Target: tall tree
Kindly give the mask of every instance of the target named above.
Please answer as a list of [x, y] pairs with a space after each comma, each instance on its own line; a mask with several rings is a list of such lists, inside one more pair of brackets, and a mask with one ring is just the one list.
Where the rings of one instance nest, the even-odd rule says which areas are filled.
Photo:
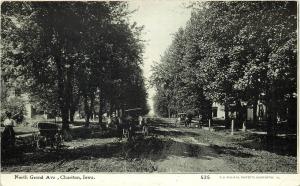
[[[126, 2], [6, 2], [1, 6], [2, 14], [2, 25], [3, 31], [1, 35], [3, 42], [2, 48], [4, 52], [2, 53], [4, 72], [2, 77], [8, 81], [19, 79], [26, 92], [45, 103], [47, 107], [51, 105], [59, 108], [63, 123], [63, 130], [69, 129], [69, 120], [73, 119], [75, 111], [81, 99], [84, 100], [87, 124], [94, 109], [95, 99], [100, 99], [100, 104], [105, 99], [116, 105], [116, 96], [121, 92], [114, 92], [120, 81], [127, 87], [129, 82], [127, 77], [132, 73], [137, 75], [141, 82], [138, 90], [144, 92], [144, 86], [139, 65], [142, 63], [142, 41], [138, 38], [142, 28], [129, 24], [127, 15], [130, 13]], [[146, 94], [139, 94], [142, 100], [146, 101]]]
[[[179, 89], [175, 89], [178, 95], [184, 95], [182, 100], [178, 99], [181, 104], [188, 105], [189, 100], [195, 103], [200, 100], [198, 107], [205, 104], [209, 105], [209, 101], [216, 101], [224, 104], [227, 111], [230, 103], [235, 103], [235, 110], [239, 113], [237, 119], [242, 119], [242, 107], [241, 102], [248, 102], [248, 105], [253, 105], [255, 115], [257, 100], [265, 95], [263, 99], [266, 102], [269, 121], [269, 128], [273, 128], [277, 116], [287, 111], [276, 106], [295, 103], [296, 93], [296, 9], [296, 2], [206, 2], [204, 3], [196, 3], [194, 10], [184, 32], [185, 41], [181, 50], [165, 55], [168, 60], [162, 60], [162, 63], [154, 68], [154, 79], [158, 82], [156, 86], [162, 89], [159, 94], [163, 92], [172, 91], [176, 86], [158, 86], [164, 82], [170, 85], [174, 78], [173, 76], [169, 77], [163, 72], [167, 71], [175, 74], [180, 77], [183, 86]], [[170, 70], [172, 65], [185, 67], [180, 71]], [[288, 105], [288, 110], [292, 111], [297, 108]], [[168, 51], [176, 45], [173, 42]], [[175, 61], [177, 60], [181, 61], [180, 66]], [[183, 53], [183, 57], [177, 57]], [[177, 86], [181, 83], [176, 83]], [[225, 114], [227, 119], [228, 114]]]

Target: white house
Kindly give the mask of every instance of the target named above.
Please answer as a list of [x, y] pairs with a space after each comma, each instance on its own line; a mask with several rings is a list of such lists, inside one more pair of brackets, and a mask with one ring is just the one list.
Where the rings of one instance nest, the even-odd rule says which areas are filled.
[[212, 107], [212, 118], [215, 119], [225, 119], [225, 109], [224, 105], [220, 104], [216, 102], [213, 102]]
[[[216, 102], [213, 102], [212, 107], [212, 118], [215, 119], [225, 119], [225, 109], [224, 105], [221, 104]], [[266, 105], [265, 105], [260, 101], [258, 101], [256, 112], [259, 121], [260, 120], [265, 120], [266, 118]], [[252, 121], [253, 119], [253, 108], [252, 106], [248, 106], [247, 111], [247, 121]]]

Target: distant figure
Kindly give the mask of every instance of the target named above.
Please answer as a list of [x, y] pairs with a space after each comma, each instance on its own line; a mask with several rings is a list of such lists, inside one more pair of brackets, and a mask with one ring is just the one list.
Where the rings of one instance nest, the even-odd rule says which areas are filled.
[[7, 118], [6, 118], [3, 123], [5, 127], [5, 128], [1, 137], [2, 137], [2, 145], [6, 147], [10, 146], [14, 146], [15, 142], [15, 133], [13, 129], [14, 125], [15, 127], [15, 121], [10, 117], [12, 117], [10, 112], [6, 112], [6, 114]]
[[135, 128], [134, 124], [133, 117], [129, 115], [127, 115], [125, 121], [124, 131], [127, 131], [128, 132], [127, 136], [128, 134], [128, 140], [131, 140], [134, 133], [134, 126]]
[[109, 115], [107, 118], [107, 124], [106, 128], [109, 128], [112, 122], [111, 117]]
[[185, 124], [185, 127], [188, 127], [188, 117], [186, 116], [184, 120]]
[[191, 125], [192, 115], [187, 115], [185, 119], [185, 121], [186, 127], [190, 127]]
[[148, 118], [144, 118], [144, 125], [148, 125]]
[[117, 130], [118, 134], [117, 134], [120, 140], [122, 140], [124, 125], [124, 120], [123, 116], [118, 116], [116, 122], [117, 120]]
[[121, 126], [123, 125], [124, 121], [124, 120], [123, 116], [118, 116], [117, 119], [117, 124]]
[[178, 116], [175, 121], [175, 126], [179, 125], [181, 120], [180, 116]]
[[139, 125], [141, 126], [143, 121], [143, 117], [139, 115], [138, 118]]
[[281, 121], [281, 119], [278, 113], [276, 115], [276, 121], [278, 125]]
[[199, 122], [198, 127], [200, 127], [202, 123], [202, 115], [200, 113], [198, 117], [199, 118]]
[[117, 119], [118, 120], [115, 114], [116, 113], [112, 113], [111, 120], [111, 125], [114, 127], [118, 126], [117, 125], [117, 121], [118, 123]]

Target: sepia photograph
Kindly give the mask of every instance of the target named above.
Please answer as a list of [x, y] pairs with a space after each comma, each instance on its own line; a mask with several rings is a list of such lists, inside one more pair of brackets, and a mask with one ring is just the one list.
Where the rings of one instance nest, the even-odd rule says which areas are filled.
[[59, 180], [96, 179], [90, 173], [100, 173], [202, 174], [199, 179], [210, 179], [210, 174], [297, 174], [298, 133], [297, 86], [297, 38], [298, 1], [224, 1], [138, 0], [132, 1], [2, 1], [1, 9], [1, 174], [13, 174], [13, 180], [46, 179], [46, 173], [61, 173], [54, 178]]

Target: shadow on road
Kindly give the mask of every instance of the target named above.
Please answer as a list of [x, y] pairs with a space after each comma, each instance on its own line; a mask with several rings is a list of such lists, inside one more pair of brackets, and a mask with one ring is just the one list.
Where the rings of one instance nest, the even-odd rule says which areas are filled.
[[63, 162], [75, 160], [87, 160], [101, 158], [114, 158], [131, 161], [133, 159], [146, 159], [154, 161], [161, 161], [166, 159], [170, 156], [189, 157], [200, 159], [208, 160], [212, 158], [217, 158], [225, 154], [229, 154], [233, 156], [244, 157], [250, 157], [251, 155], [240, 152], [236, 149], [232, 149], [223, 147], [215, 146], [210, 147], [206, 146], [174, 141], [171, 139], [163, 139], [152, 137], [137, 139], [134, 143], [120, 142], [115, 142], [97, 145], [97, 144], [88, 146], [80, 147], [73, 149], [62, 149], [57, 151], [43, 152], [37, 151], [39, 152], [24, 153], [21, 157], [12, 159], [6, 159], [6, 161], [2, 161], [2, 166], [8, 166], [15, 165], [22, 166], [26, 165], [27, 166], [40, 163]]
[[[228, 156], [246, 158], [250, 158], [254, 156], [237, 148], [233, 147], [213, 145], [203, 145], [173, 139], [179, 139], [187, 137], [198, 138], [202, 135], [196, 131], [192, 131], [192, 129], [172, 127], [165, 128], [154, 124], [152, 127], [151, 136], [144, 138], [140, 138], [131, 143], [124, 141], [104, 142], [101, 140], [110, 139], [116, 135], [114, 130], [103, 131], [86, 129], [78, 129], [78, 131], [74, 131], [74, 141], [81, 140], [85, 143], [85, 140], [96, 140], [95, 144], [86, 144], [83, 146], [70, 149], [65, 147], [56, 151], [36, 151], [32, 148], [26, 147], [20, 147], [14, 154], [18, 156], [11, 155], [3, 156], [1, 158], [2, 167], [14, 165], [21, 166], [25, 165], [29, 166], [35, 164], [42, 163], [61, 162], [66, 162], [74, 160], [85, 160], [101, 158], [115, 158], [120, 160], [145, 159], [155, 161], [162, 161], [167, 159], [171, 156], [176, 156], [186, 158], [193, 158], [207, 160], [214, 158], [219, 158], [223, 156]], [[241, 140], [229, 142], [230, 143], [237, 144], [243, 147], [259, 150], [265, 150], [279, 154], [296, 154], [296, 149], [293, 148], [296, 143], [295, 139], [283, 138], [275, 138], [273, 147], [266, 144], [266, 139], [263, 135], [251, 134]], [[224, 139], [222, 135], [214, 134], [220, 140]]]
[[247, 136], [247, 140], [241, 141], [237, 143], [243, 147], [258, 150], [263, 150], [281, 155], [296, 156], [297, 154], [297, 136], [282, 136], [284, 137], [278, 136], [274, 137], [272, 140], [268, 140], [268, 138], [266, 134], [249, 134], [251, 135]]
[[[223, 127], [220, 127], [217, 131], [217, 133], [213, 133], [214, 137], [218, 138], [217, 140], [226, 140], [228, 144], [234, 144], [246, 148], [257, 150], [262, 150], [266, 151], [280, 155], [291, 156], [297, 156], [297, 136], [291, 134], [279, 135], [270, 140], [269, 141], [266, 133], [260, 134], [245, 132], [236, 132], [234, 136], [230, 136], [230, 130]], [[188, 136], [195, 137], [199, 137], [203, 134], [199, 134], [199, 129], [188, 128], [180, 127], [182, 128], [177, 128], [173, 126], [157, 125], [159, 129], [155, 130], [154, 133], [158, 135], [173, 137], [181, 137]], [[240, 136], [238, 140], [235, 137]]]

